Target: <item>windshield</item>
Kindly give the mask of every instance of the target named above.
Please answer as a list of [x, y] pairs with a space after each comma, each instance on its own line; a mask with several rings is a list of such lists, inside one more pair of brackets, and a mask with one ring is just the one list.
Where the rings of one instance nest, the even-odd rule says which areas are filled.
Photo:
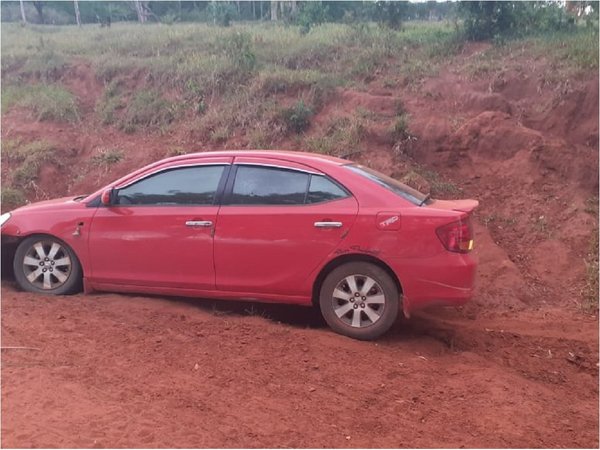
[[426, 203], [429, 197], [426, 195], [394, 179], [369, 168], [356, 164], [352, 164], [344, 166], [356, 173], [395, 193], [415, 205], [420, 206]]

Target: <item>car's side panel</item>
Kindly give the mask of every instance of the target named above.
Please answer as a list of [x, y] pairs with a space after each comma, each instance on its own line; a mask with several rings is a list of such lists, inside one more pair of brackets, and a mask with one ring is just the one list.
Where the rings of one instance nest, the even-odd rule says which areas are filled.
[[[217, 289], [224, 291], [240, 291], [267, 294], [311, 296], [311, 288], [306, 288], [306, 280], [316, 267], [320, 266], [330, 253], [341, 244], [352, 228], [358, 208], [356, 200], [351, 196], [346, 198], [319, 204], [295, 205], [250, 205], [238, 206], [224, 204], [221, 208], [215, 233], [215, 264]], [[235, 164], [263, 164], [272, 166], [275, 162], [269, 159], [245, 158], [236, 158]], [[316, 169], [304, 165], [279, 162], [278, 166], [311, 172]], [[340, 222], [339, 228], [319, 228], [317, 222]]]
[[92, 283], [103, 282], [117, 284], [175, 287], [197, 289], [214, 289], [214, 268], [212, 254], [213, 248], [212, 227], [199, 228], [186, 226], [187, 221], [205, 221], [216, 222], [218, 206], [181, 206], [166, 207], [146, 206], [100, 207], [93, 219], [90, 232], [89, 249], [92, 263], [89, 277]]

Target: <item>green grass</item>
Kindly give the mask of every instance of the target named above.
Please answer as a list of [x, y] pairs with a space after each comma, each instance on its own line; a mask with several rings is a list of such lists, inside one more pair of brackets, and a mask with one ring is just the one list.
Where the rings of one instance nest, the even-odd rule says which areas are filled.
[[2, 211], [6, 211], [14, 209], [25, 204], [27, 200], [22, 190], [7, 186], [3, 186], [1, 189], [1, 197], [0, 202], [2, 206]]
[[11, 108], [15, 106], [24, 108], [29, 110], [34, 118], [41, 121], [52, 120], [62, 122], [75, 122], [79, 120], [79, 112], [75, 96], [63, 86], [56, 84], [34, 84], [30, 85], [9, 86], [2, 90], [2, 113], [7, 112]]
[[12, 172], [10, 187], [21, 189], [25, 189], [37, 180], [40, 168], [45, 164], [53, 164], [57, 162], [56, 151], [56, 145], [46, 141], [35, 141], [26, 144], [19, 141], [4, 139], [2, 143], [2, 159], [8, 162], [15, 168]]
[[365, 136], [366, 131], [367, 121], [359, 115], [352, 117], [335, 117], [330, 120], [323, 134], [307, 138], [305, 142], [306, 148], [310, 151], [324, 154], [341, 156], [352, 153], [361, 152], [363, 149], [362, 142]]
[[149, 91], [143, 90], [136, 93], [130, 101], [124, 113], [120, 126], [125, 132], [133, 132], [140, 128], [152, 128], [156, 130], [162, 130], [174, 120], [175, 116], [174, 109], [174, 105], [170, 102], [164, 99], [158, 91], [151, 90]]

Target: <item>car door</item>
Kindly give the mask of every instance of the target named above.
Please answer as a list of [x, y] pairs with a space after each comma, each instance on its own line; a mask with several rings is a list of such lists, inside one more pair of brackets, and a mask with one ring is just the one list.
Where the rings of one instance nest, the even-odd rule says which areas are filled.
[[215, 289], [215, 279], [213, 253], [213, 233], [219, 207], [218, 200], [219, 187], [223, 188], [232, 158], [208, 158], [194, 164], [188, 163], [184, 166], [169, 166], [156, 169], [114, 189], [111, 206], [100, 206], [92, 221], [90, 230], [89, 247], [91, 263], [91, 281], [98, 283], [155, 287], [170, 287], [188, 289]]
[[337, 183], [318, 171], [299, 164], [248, 157], [237, 157], [234, 161], [219, 216], [214, 239], [216, 279], [217, 289], [236, 292], [293, 295], [305, 295], [306, 279], [341, 242], [351, 227], [357, 215], [358, 205], [350, 193]]

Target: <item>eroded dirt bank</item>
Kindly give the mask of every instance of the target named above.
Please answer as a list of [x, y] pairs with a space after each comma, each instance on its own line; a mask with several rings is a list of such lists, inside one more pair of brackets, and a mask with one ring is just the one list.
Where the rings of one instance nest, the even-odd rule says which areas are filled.
[[[305, 137], [315, 136], [334, 119], [361, 113], [368, 117], [364, 149], [354, 159], [400, 178], [409, 176], [426, 186], [433, 183], [448, 197], [473, 197], [482, 203], [476, 215], [476, 251], [480, 262], [475, 299], [462, 309], [425, 311], [409, 321], [400, 320], [389, 335], [375, 343], [356, 342], [336, 335], [323, 326], [316, 312], [298, 308], [101, 294], [60, 299], [20, 293], [11, 282], [2, 282], [2, 346], [34, 349], [2, 349], [2, 446], [13, 447], [598, 447], [598, 318], [581, 307], [590, 239], [597, 232], [598, 156], [598, 72], [557, 85], [547, 83], [548, 63], [520, 58], [504, 61], [504, 70], [480, 77], [467, 77], [464, 70], [483, 48], [469, 47], [456, 60], [423, 82], [417, 93], [389, 74], [375, 79], [366, 90], [337, 90], [313, 121]], [[165, 156], [167, 145], [177, 144], [196, 152], [214, 148], [179, 126], [162, 135], [130, 134], [96, 124], [93, 109], [102, 88], [89, 67], [83, 64], [68, 69], [61, 80], [79, 97], [84, 126], [34, 121], [18, 108], [3, 115], [2, 137], [27, 141], [44, 140], [61, 143], [58, 164], [44, 166], [28, 200], [89, 192], [141, 165]], [[89, 166], [90, 157], [109, 144], [123, 148], [126, 157], [108, 170]], [[388, 136], [400, 101], [409, 116], [409, 138], [397, 143]], [[245, 148], [249, 143], [242, 131], [220, 147]], [[278, 148], [299, 149], [297, 142], [282, 140]], [[3, 162], [3, 177], [13, 169]]]

